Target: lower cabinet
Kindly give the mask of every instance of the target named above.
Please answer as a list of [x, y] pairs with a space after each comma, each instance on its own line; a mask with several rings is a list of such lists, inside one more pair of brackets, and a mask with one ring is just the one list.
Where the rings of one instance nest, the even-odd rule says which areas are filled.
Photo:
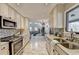
[[53, 53], [53, 55], [59, 55], [59, 54], [54, 48]]
[[50, 47], [48, 42], [46, 42], [46, 49], [48, 53], [49, 55], [50, 53]]
[[69, 55], [67, 53], [58, 46], [57, 45], [55, 46], [53, 51], [54, 55]]
[[51, 45], [51, 50], [50, 55], [54, 55], [53, 54], [54, 47], [51, 43], [50, 47]]
[[27, 35], [22, 36], [24, 37], [23, 40], [23, 47], [28, 43], [29, 39]]
[[[0, 55], [9, 55], [9, 44], [4, 42], [4, 44], [1, 44], [0, 47]], [[3, 43], [2, 41], [1, 43]]]
[[51, 40], [47, 39], [46, 42], [46, 48], [49, 55], [53, 55], [53, 48], [51, 42]]

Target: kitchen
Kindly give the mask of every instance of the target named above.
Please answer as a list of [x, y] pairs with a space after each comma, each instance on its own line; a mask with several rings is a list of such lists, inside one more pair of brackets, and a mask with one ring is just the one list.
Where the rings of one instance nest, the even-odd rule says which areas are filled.
[[0, 19], [0, 48], [1, 46], [0, 51], [0, 55], [11, 55], [18, 54], [19, 52], [19, 54], [23, 52], [24, 51], [20, 51], [23, 50], [24, 46], [29, 42], [29, 38], [28, 23], [28, 18], [23, 17], [23, 16], [14, 9], [9, 5], [5, 3], [1, 3], [0, 6], [0, 16], [1, 14]]
[[[0, 3], [0, 48], [1, 46], [0, 51], [0, 55], [30, 55], [28, 54], [33, 55], [44, 55], [42, 54], [47, 55], [79, 55], [79, 36], [78, 38], [79, 33], [78, 28], [79, 30], [78, 25], [79, 25], [78, 22], [79, 18], [78, 16], [79, 8], [79, 4], [73, 3], [47, 3], [49, 4], [45, 3], [35, 3], [37, 4], [29, 3], [30, 4], [24, 3]], [[30, 28], [30, 22], [32, 23], [37, 22], [40, 23], [41, 26], [37, 26], [37, 27], [41, 27], [40, 30], [40, 34], [36, 33], [36, 36], [35, 33], [33, 37], [30, 32], [30, 31], [29, 27]], [[29, 45], [32, 41], [33, 43], [30, 49], [28, 49], [30, 46]], [[42, 27], [46, 29], [42, 29], [44, 30], [42, 32], [41, 29]], [[31, 25], [32, 26], [34, 24]], [[44, 31], [45, 30], [45, 33]], [[38, 41], [40, 42], [37, 42]], [[34, 49], [31, 49], [32, 48]]]

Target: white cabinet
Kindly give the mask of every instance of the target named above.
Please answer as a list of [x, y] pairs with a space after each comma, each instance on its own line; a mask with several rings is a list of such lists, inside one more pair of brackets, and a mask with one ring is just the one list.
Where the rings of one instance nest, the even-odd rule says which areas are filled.
[[52, 17], [53, 15], [53, 24], [54, 22], [53, 26], [54, 24], [54, 28], [63, 28], [64, 26], [63, 27], [64, 23], [64, 20], [63, 22], [64, 18], [64, 8], [63, 4], [58, 4], [60, 5], [57, 5], [54, 9], [52, 13], [53, 13]]
[[27, 44], [29, 40], [28, 41], [28, 37], [26, 33], [23, 37], [23, 47]]
[[55, 48], [53, 51], [53, 55], [59, 55], [59, 54]]
[[48, 37], [46, 40], [46, 48], [49, 55], [52, 55], [53, 54], [52, 49], [53, 51], [52, 47], [53, 48], [51, 44], [51, 41]]
[[53, 13], [53, 27], [56, 28], [57, 26], [57, 8], [58, 7], [54, 8]]
[[13, 21], [15, 21], [16, 17], [15, 10], [10, 7], [8, 9], [9, 13], [8, 11], [9, 18]]
[[16, 14], [16, 16], [17, 28], [15, 29], [20, 29], [21, 27], [21, 22], [20, 19], [21, 21], [20, 16], [17, 12]]
[[1, 4], [0, 5], [0, 15], [2, 15], [2, 16], [10, 18], [9, 20], [14, 21], [17, 23], [17, 28], [15, 29], [22, 29], [20, 28], [24, 29], [24, 17], [22, 16], [12, 8], [8, 5], [4, 3], [3, 3]]
[[57, 6], [57, 28], [63, 28], [64, 26], [63, 27], [64, 21], [64, 8], [63, 4], [61, 4]]
[[1, 43], [3, 44], [0, 44], [0, 55], [9, 55], [9, 43], [5, 42], [0, 42]]
[[53, 51], [54, 55], [68, 55], [65, 51], [60, 48], [59, 46], [55, 45], [54, 50]]
[[47, 41], [46, 45], [46, 49], [49, 55], [50, 53], [50, 45]]
[[7, 4], [2, 3], [1, 5], [0, 3], [0, 15], [5, 16], [3, 17], [8, 17], [8, 8]]
[[3, 4], [0, 4], [0, 15], [5, 17], [9, 17], [10, 19], [9, 20], [15, 21], [16, 17], [15, 10], [6, 4], [5, 3], [1, 3]]

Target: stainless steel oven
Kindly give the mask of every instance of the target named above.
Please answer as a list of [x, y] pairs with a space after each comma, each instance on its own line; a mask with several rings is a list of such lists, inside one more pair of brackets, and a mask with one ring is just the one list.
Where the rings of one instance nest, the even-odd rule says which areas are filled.
[[17, 23], [13, 21], [10, 21], [10, 19], [6, 17], [0, 16], [0, 28], [14, 28], [18, 25], [15, 24]]
[[15, 55], [20, 53], [22, 49], [23, 45], [23, 38], [21, 37], [17, 39], [14, 39], [14, 41], [9, 42], [9, 54], [11, 55]]

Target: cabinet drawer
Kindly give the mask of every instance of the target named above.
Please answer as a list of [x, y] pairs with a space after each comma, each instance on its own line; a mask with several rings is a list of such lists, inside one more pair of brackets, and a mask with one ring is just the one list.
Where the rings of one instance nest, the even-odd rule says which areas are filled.
[[0, 55], [9, 55], [9, 50], [5, 50], [7, 49], [3, 50], [0, 51]]
[[3, 44], [5, 45], [1, 45], [1, 50], [8, 49], [9, 49], [9, 45], [7, 44]]
[[9, 45], [8, 44], [4, 44], [0, 46], [1, 47], [0, 50], [0, 55], [8, 55], [9, 53]]
[[54, 48], [53, 53], [53, 55], [59, 55], [59, 54]]
[[51, 45], [51, 50], [50, 54], [53, 55], [54, 46], [53, 48]]

